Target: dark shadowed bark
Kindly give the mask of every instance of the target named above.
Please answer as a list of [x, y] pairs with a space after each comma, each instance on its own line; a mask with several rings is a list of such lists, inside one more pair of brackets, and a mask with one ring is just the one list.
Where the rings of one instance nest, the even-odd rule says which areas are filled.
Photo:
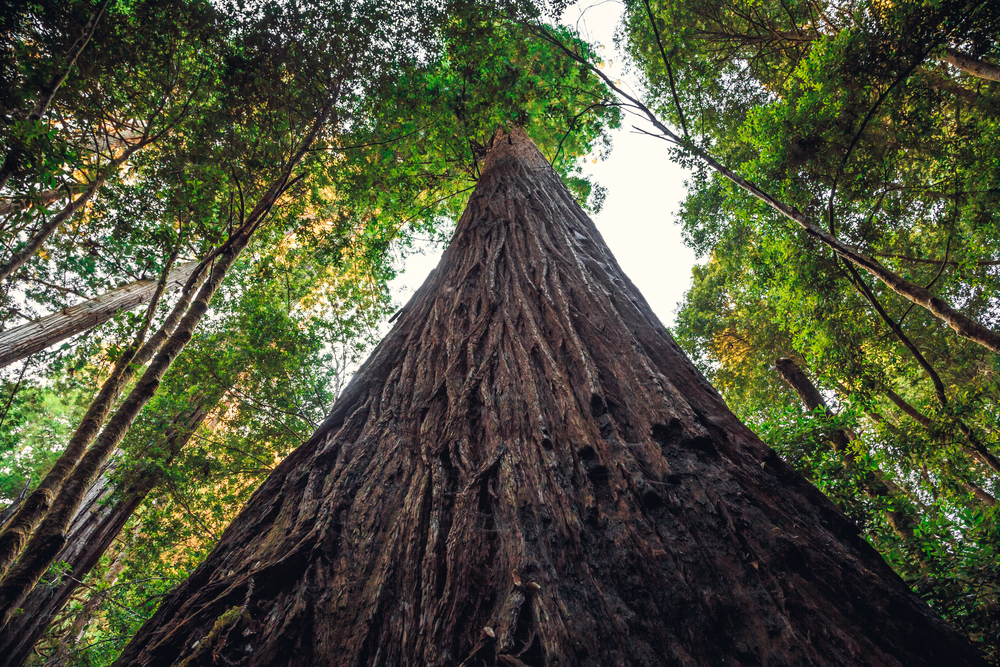
[[121, 656], [116, 666], [277, 665], [529, 665], [983, 665], [973, 649], [910, 592], [844, 516], [740, 423], [679, 349], [618, 265], [596, 229], [524, 132], [499, 135], [483, 166], [481, 179], [439, 267], [402, 311], [394, 328], [357, 374], [316, 434], [287, 458], [256, 493], [203, 565], [166, 600]]
[[[148, 301], [156, 291], [158, 281], [146, 279], [133, 282], [76, 305], [51, 314], [32, 322], [0, 333], [0, 368], [31, 355], [72, 336], [104, 323], [120, 312], [134, 308]], [[184, 286], [199, 262], [190, 262], [178, 266], [170, 271], [164, 291], [172, 291]]]
[[[108, 503], [115, 488], [108, 481], [109, 471], [105, 470], [87, 494], [67, 534], [66, 544], [56, 557], [56, 561], [70, 565], [66, 575], [58, 581], [36, 586], [20, 607], [23, 611], [12, 620], [0, 635], [0, 663], [5, 667], [21, 667], [31, 655], [33, 647], [41, 638], [50, 624], [117, 538], [125, 524], [155, 485], [160, 481], [160, 477], [152, 474], [141, 476], [119, 493], [117, 501]], [[213, 399], [205, 399], [176, 416], [172, 427], [163, 435], [163, 445], [166, 458], [162, 465], [167, 466], [187, 443], [214, 405], [218, 396], [216, 392]]]

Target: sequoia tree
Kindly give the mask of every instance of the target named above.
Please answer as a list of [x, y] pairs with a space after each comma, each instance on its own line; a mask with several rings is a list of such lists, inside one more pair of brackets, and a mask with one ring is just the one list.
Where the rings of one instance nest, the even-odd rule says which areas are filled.
[[601, 236], [522, 129], [497, 134], [482, 166], [480, 180], [438, 269], [401, 312], [394, 327], [358, 373], [313, 437], [286, 458], [252, 498], [205, 562], [169, 597], [119, 658], [117, 665], [708, 665], [963, 665], [984, 664], [971, 647], [912, 594], [837, 509], [742, 425], [679, 349], [615, 261]]

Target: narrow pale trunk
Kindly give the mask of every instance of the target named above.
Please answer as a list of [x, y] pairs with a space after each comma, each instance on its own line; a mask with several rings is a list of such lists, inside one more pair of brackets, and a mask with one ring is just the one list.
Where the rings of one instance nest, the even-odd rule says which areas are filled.
[[946, 49], [944, 60], [962, 71], [975, 77], [987, 80], [1000, 82], [1000, 66], [992, 63], [981, 61], [954, 48], [950, 47]]
[[4, 632], [20, 605], [51, 564], [65, 543], [67, 530], [86, 492], [95, 481], [101, 468], [115, 449], [119, 446], [141, 410], [155, 394], [165, 374], [193, 336], [196, 328], [207, 312], [211, 300], [231, 268], [289, 184], [294, 169], [298, 166], [326, 124], [336, 99], [335, 91], [331, 89], [325, 105], [315, 117], [309, 130], [242, 224], [213, 255], [207, 277], [173, 332], [159, 349], [135, 385], [62, 484], [47, 511], [14, 563], [0, 581], [0, 632]]
[[[990, 468], [996, 473], [1000, 473], [1000, 461], [975, 435], [968, 426], [963, 423], [959, 422], [959, 429], [968, 440], [968, 444], [960, 445], [968, 454]], [[886, 386], [883, 393], [905, 414], [913, 419], [928, 431], [933, 432], [941, 428], [931, 419], [919, 411]]]
[[197, 282], [204, 272], [190, 276], [181, 296], [157, 332], [133, 355], [134, 347], [129, 348], [121, 355], [59, 457], [37, 486], [21, 505], [0, 533], [0, 577], [4, 577], [28, 540], [32, 532], [50, 509], [58, 494], [95, 439], [121, 393], [142, 366], [148, 362], [171, 335], [187, 308]]
[[499, 135], [483, 165], [481, 179], [439, 267], [401, 313], [394, 328], [357, 374], [320, 429], [280, 465], [249, 502], [203, 565], [167, 599], [120, 657], [117, 666], [423, 665], [592, 666], [635, 665], [984, 665], [970, 645], [912, 594], [842, 514], [740, 423], [690, 363], [622, 272], [594, 226], [523, 131]]
[[[0, 216], [5, 216], [11, 213], [19, 211], [36, 206], [45, 207], [59, 199], [71, 196], [74, 191], [73, 186], [45, 190], [37, 193], [33, 198], [29, 197], [23, 198], [12, 198], [6, 201], [0, 201]], [[79, 190], [79, 186], [75, 189]]]
[[126, 149], [121, 155], [110, 162], [79, 196], [67, 203], [61, 211], [43, 223], [25, 243], [19, 246], [7, 261], [0, 266], [0, 283], [12, 278], [14, 273], [35, 255], [45, 242], [61, 225], [74, 217], [101, 188], [109, 175], [113, 174], [120, 166], [126, 162], [137, 152], [153, 141], [148, 135], [148, 127], [146, 135]]
[[[158, 280], [148, 279], [134, 282], [73, 306], [51, 314], [35, 321], [0, 333], [0, 368], [25, 358], [72, 336], [104, 323], [122, 311], [130, 310], [149, 301], [156, 291]], [[193, 262], [177, 266], [168, 276], [165, 291], [173, 291], [183, 286], [199, 263]]]

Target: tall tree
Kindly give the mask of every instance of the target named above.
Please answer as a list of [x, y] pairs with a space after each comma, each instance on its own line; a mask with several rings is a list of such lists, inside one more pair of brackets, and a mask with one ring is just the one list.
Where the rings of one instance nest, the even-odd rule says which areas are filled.
[[838, 511], [740, 423], [683, 355], [622, 272], [598, 232], [522, 129], [497, 135], [481, 169], [481, 178], [438, 269], [403, 311], [395, 327], [361, 369], [318, 431], [280, 465], [226, 532], [213, 554], [161, 607], [120, 657], [117, 665], [249, 665], [380, 664], [462, 665], [753, 664], [983, 665], [966, 641], [916, 599]]

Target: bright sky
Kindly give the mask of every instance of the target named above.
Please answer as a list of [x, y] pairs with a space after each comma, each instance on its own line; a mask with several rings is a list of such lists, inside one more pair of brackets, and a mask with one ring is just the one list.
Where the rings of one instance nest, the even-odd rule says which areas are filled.
[[[674, 311], [691, 282], [691, 268], [695, 261], [694, 253], [682, 244], [680, 229], [675, 223], [675, 216], [685, 195], [685, 171], [669, 161], [665, 142], [636, 133], [631, 126], [639, 121], [625, 117], [621, 128], [613, 133], [613, 150], [607, 160], [587, 164], [587, 174], [609, 191], [602, 212], [592, 218], [626, 273], [639, 289], [662, 321], [669, 326], [674, 322]], [[609, 73], [629, 84], [630, 77], [622, 74], [618, 66], [624, 60], [614, 49], [613, 34], [622, 10], [621, 2], [585, 0], [570, 7], [564, 15], [564, 21], [575, 23], [583, 36], [590, 41], [605, 45], [599, 52], [612, 61]], [[428, 248], [424, 254], [411, 255], [405, 262], [402, 273], [390, 284], [395, 300], [405, 303], [439, 261], [442, 248]], [[632, 88], [638, 90], [639, 86], [632, 82]]]

